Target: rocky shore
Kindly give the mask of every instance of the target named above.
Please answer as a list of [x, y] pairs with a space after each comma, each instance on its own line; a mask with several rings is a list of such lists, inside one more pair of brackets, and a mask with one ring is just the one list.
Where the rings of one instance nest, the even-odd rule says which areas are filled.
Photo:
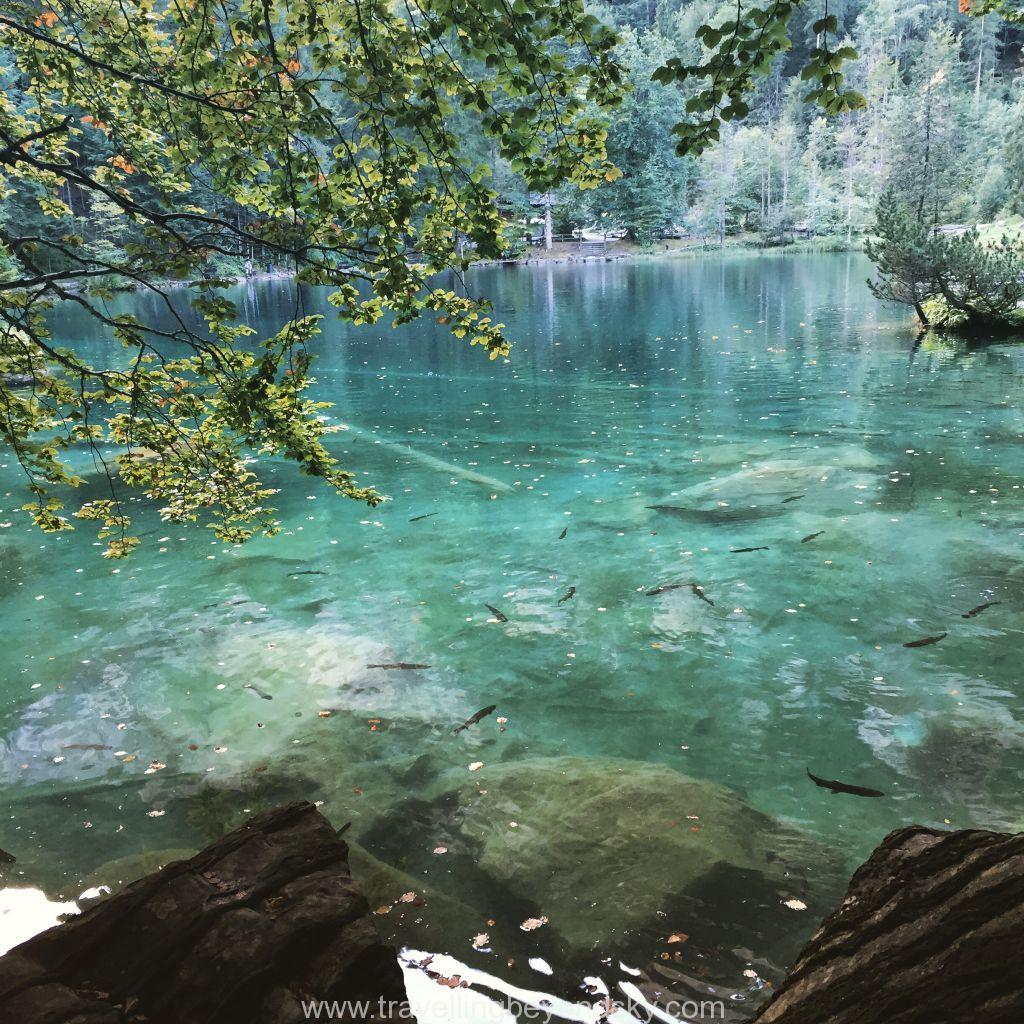
[[[413, 1019], [395, 949], [380, 940], [369, 905], [349, 872], [347, 844], [312, 804], [296, 803], [259, 815], [197, 855], [169, 865], [0, 957], [0, 1018], [26, 1024], [296, 1024], [307, 1019], [310, 1001], [363, 1001], [364, 1010], [331, 1019], [377, 1023]], [[1016, 1023], [1024, 1012], [1024, 982], [1012, 966], [1024, 931], [1024, 836], [973, 830], [946, 832], [915, 826], [891, 833], [856, 873], [842, 902], [822, 923], [774, 994], [753, 1018], [733, 1001], [717, 1019], [756, 1024], [918, 1024], [974, 1020]], [[694, 978], [669, 961], [653, 965], [596, 1000], [595, 1007], [629, 1004], [645, 1013], [700, 1004]], [[441, 992], [474, 988], [473, 981], [448, 973], [429, 955], [408, 964]], [[549, 903], [583, 885], [587, 870], [616, 870], [605, 851], [579, 863], [579, 877], [542, 895]], [[733, 829], [749, 811], [715, 792], [708, 797], [727, 806], [718, 812], [729, 842], [745, 842]], [[549, 856], [551, 848], [523, 842], [501, 857]], [[389, 870], [362, 855], [367, 884], [373, 888]], [[578, 792], [579, 815], [592, 811], [591, 793]], [[687, 865], [684, 845], [677, 852], [681, 872], [708, 871]], [[560, 765], [558, 775], [574, 784], [571, 766]], [[425, 901], [412, 891], [403, 898], [420, 907]], [[514, 791], [517, 781], [511, 772], [503, 787]], [[632, 896], [627, 892], [617, 912], [625, 913]], [[483, 863], [493, 856], [483, 835]], [[603, 994], [591, 978], [590, 995]], [[546, 1003], [557, 1019], [559, 1002]], [[570, 867], [563, 862], [551, 879]]]

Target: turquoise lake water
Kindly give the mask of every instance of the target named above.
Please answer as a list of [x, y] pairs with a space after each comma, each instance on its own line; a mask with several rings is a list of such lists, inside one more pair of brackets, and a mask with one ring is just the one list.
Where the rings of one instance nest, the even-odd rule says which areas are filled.
[[[478, 270], [471, 278], [516, 342], [511, 359], [490, 362], [434, 324], [348, 329], [331, 320], [325, 294], [271, 280], [235, 292], [248, 321], [268, 332], [297, 307], [329, 314], [318, 346], [317, 395], [335, 403], [333, 450], [392, 499], [374, 511], [336, 498], [285, 466], [275, 468], [284, 535], [235, 548], [213, 542], [209, 530], [162, 524], [154, 508], [135, 503], [144, 548], [130, 561], [107, 563], [86, 526], [58, 538], [38, 535], [18, 509], [28, 496], [9, 458], [0, 473], [0, 587], [5, 642], [0, 662], [1, 846], [18, 857], [4, 884], [37, 886], [53, 898], [74, 898], [86, 885], [116, 885], [202, 846], [255, 811], [288, 799], [316, 799], [337, 826], [352, 820], [353, 866], [366, 885], [383, 933], [399, 947], [446, 954], [508, 983], [575, 999], [583, 978], [642, 978], [686, 992], [724, 991], [742, 1008], [761, 999], [844, 890], [850, 873], [889, 830], [908, 824], [1024, 829], [1021, 626], [1024, 621], [1022, 347], [918, 347], [906, 311], [877, 304], [864, 285], [871, 268], [860, 255], [746, 257]], [[107, 341], [70, 312], [55, 322], [61, 339], [97, 353]], [[882, 800], [828, 794], [805, 770], [884, 791]], [[461, 733], [452, 729], [489, 704], [497, 710]]]

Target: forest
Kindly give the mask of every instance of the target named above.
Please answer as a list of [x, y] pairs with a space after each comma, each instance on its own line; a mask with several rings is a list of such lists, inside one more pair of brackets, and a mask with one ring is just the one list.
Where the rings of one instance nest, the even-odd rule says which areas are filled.
[[[668, 0], [595, 4], [595, 14], [615, 24], [621, 35], [619, 51], [633, 88], [609, 127], [609, 154], [624, 175], [584, 196], [563, 193], [562, 225], [604, 222], [648, 244], [669, 224], [718, 240], [745, 235], [764, 245], [792, 240], [795, 231], [849, 245], [870, 226], [880, 195], [890, 188], [929, 225], [990, 223], [1024, 214], [1024, 96], [1018, 69], [1024, 31], [995, 14], [972, 17], [947, 0], [901, 3], [896, 0], [849, 0], [829, 4], [843, 38], [858, 54], [843, 68], [849, 83], [867, 100], [863, 107], [833, 118], [803, 100], [808, 86], [798, 75], [814, 42], [815, 5], [797, 13], [793, 47], [758, 82], [750, 113], [741, 124], [726, 125], [720, 142], [697, 158], [675, 156], [672, 128], [689, 94], [684, 86], [652, 84], [651, 74], [675, 54], [696, 60], [700, 46], [694, 35], [701, 23], [716, 24], [728, 16], [729, 4]], [[523, 193], [508, 179], [509, 200], [523, 203]]]
[[[654, 74], [674, 57], [696, 62], [702, 49], [696, 30], [727, 18], [733, 5], [705, 0], [593, 0], [587, 10], [619, 34], [614, 56], [625, 71], [627, 88], [617, 110], [604, 105], [592, 112], [606, 124], [608, 157], [621, 176], [583, 192], [575, 182], [558, 187], [552, 214], [556, 235], [587, 229], [619, 234], [647, 248], [663, 236], [684, 234], [719, 244], [738, 238], [760, 245], [783, 245], [797, 238], [816, 238], [823, 247], [854, 246], [872, 222], [879, 197], [889, 188], [928, 225], [1018, 223], [1024, 211], [1024, 94], [1018, 69], [1024, 29], [994, 12], [979, 16], [953, 0], [841, 0], [827, 5], [837, 22], [837, 38], [858, 54], [843, 66], [847, 81], [865, 100], [863, 106], [834, 117], [804, 99], [808, 84], [799, 75], [815, 42], [814, 23], [823, 5], [811, 4], [796, 8], [790, 33], [793, 44], [756, 83], [748, 117], [724, 126], [721, 139], [700, 155], [677, 156], [674, 129], [697, 85], [657, 82]], [[525, 238], [537, 235], [537, 193], [480, 129], [472, 111], [456, 110], [448, 124], [473, 159], [487, 166], [507, 225], [506, 252], [523, 252]], [[110, 200], [67, 184], [64, 196], [82, 235], [97, 255], [116, 257], [130, 240], [133, 226]], [[39, 205], [15, 196], [0, 208], [0, 218], [30, 226], [46, 218]], [[117, 156], [102, 130], [86, 131], [82, 157], [95, 168]], [[0, 85], [17, 104], [28, 105], [10, 52], [0, 48]], [[204, 208], [238, 219], [238, 205], [210, 189], [204, 195], [201, 181], [193, 185]], [[239, 273], [245, 254], [213, 258], [215, 269]], [[272, 257], [255, 250], [249, 255], [273, 263]]]

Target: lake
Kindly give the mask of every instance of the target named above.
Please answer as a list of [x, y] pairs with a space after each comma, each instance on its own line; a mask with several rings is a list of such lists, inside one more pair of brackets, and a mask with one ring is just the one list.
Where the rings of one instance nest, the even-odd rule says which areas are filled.
[[[727, 257], [477, 270], [469, 277], [516, 341], [511, 359], [491, 362], [432, 322], [348, 329], [334, 320], [325, 293], [275, 279], [234, 291], [247, 320], [267, 333], [298, 309], [326, 314], [315, 370], [317, 396], [334, 403], [332, 451], [392, 499], [374, 511], [335, 497], [285, 465], [271, 469], [284, 529], [279, 538], [228, 547], [203, 528], [163, 524], [145, 500], [132, 505], [144, 547], [129, 561], [107, 562], [86, 523], [71, 534], [44, 536], [29, 527], [23, 476], [4, 458], [0, 520], [0, 589], [4, 629], [0, 729], [5, 800], [0, 846], [19, 858], [4, 880], [67, 901], [91, 885], [117, 886], [203, 846], [256, 811], [290, 799], [317, 800], [336, 826], [352, 821], [353, 866], [422, 999], [461, 997], [436, 981], [457, 974], [474, 982], [462, 999], [544, 992], [564, 1018], [574, 1000], [660, 988], [693, 998], [715, 996], [742, 1017], [776, 984], [860, 863], [890, 830], [909, 824], [1024, 830], [1022, 689], [1024, 350], [1005, 343], [975, 350], [916, 343], [907, 311], [877, 304], [864, 285], [871, 268], [861, 255]], [[96, 354], [109, 343], [78, 311], [57, 313], [60, 340]], [[806, 771], [883, 791], [880, 800], [828, 793]], [[101, 493], [101, 472], [80, 453], [86, 495]], [[121, 296], [118, 308], [159, 316], [143, 297]]]

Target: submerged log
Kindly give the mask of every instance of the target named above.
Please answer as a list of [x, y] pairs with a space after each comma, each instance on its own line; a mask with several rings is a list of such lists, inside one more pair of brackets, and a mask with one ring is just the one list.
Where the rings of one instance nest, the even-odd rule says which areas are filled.
[[29, 1024], [135, 1024], [293, 1024], [310, 1019], [302, 1009], [303, 1000], [370, 1001], [366, 1009], [337, 1019], [369, 1022], [411, 1020], [395, 951], [379, 942], [366, 901], [348, 872], [348, 846], [312, 804], [296, 802], [258, 816], [191, 859], [172, 863], [60, 926], [40, 934], [0, 958], [0, 1020]]
[[853, 877], [845, 900], [821, 925], [772, 999], [755, 1019], [757, 1024], [947, 1024], [974, 1021], [998, 1024], [1024, 1021], [1024, 975], [1016, 964], [1024, 936], [1024, 837], [971, 829], [946, 833], [914, 825], [891, 833]]

